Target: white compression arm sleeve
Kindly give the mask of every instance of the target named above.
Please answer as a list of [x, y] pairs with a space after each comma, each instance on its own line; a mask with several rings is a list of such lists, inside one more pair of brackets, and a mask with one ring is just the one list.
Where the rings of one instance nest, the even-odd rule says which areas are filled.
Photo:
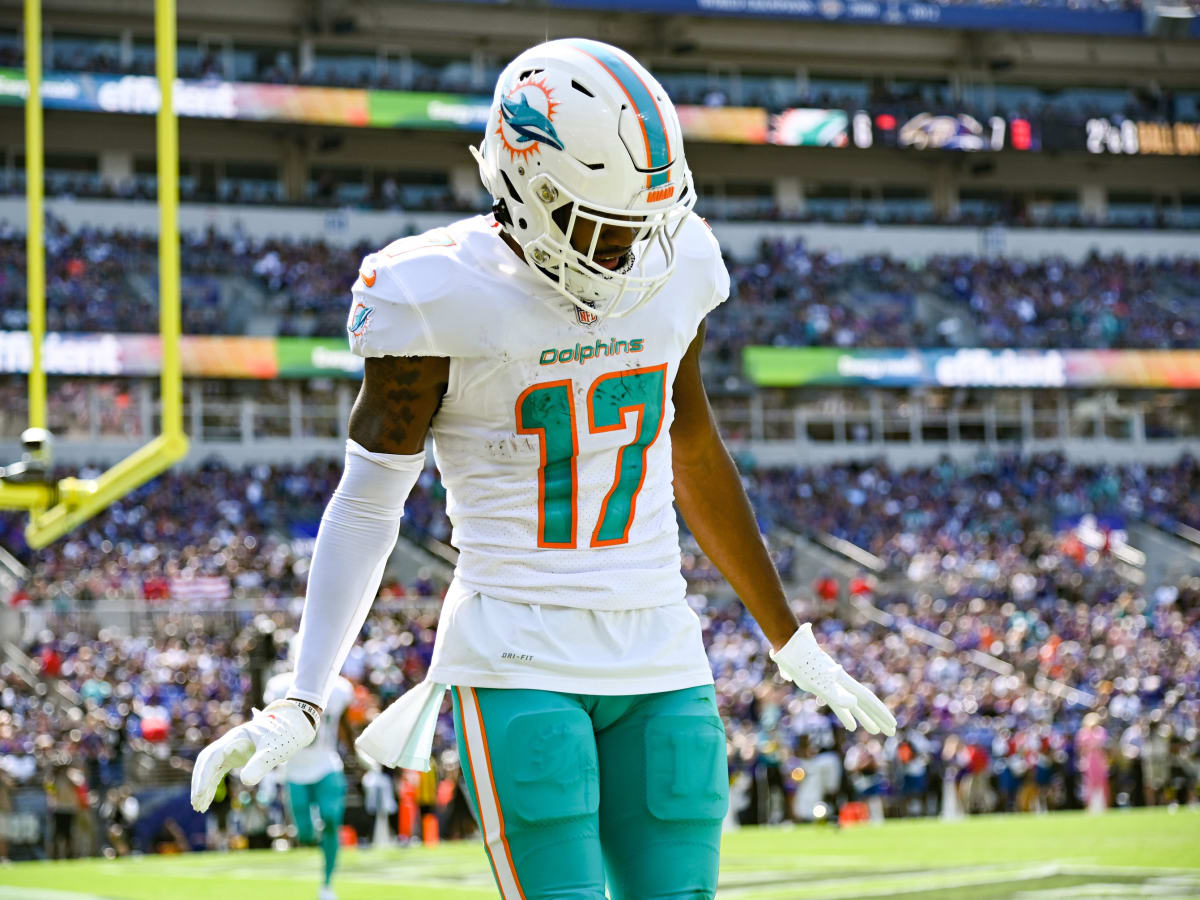
[[313, 554], [301, 624], [294, 682], [287, 695], [324, 707], [333, 684], [359, 632], [376, 595], [388, 557], [395, 544], [405, 502], [424, 468], [424, 453], [405, 455], [375, 453], [348, 439], [344, 473], [323, 514]]

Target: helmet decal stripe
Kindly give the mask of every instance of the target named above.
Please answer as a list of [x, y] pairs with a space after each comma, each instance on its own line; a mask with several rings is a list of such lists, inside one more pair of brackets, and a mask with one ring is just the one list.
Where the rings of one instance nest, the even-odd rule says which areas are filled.
[[575, 39], [570, 43], [601, 65], [619, 84], [629, 100], [640, 121], [647, 152], [646, 168], [664, 170], [647, 175], [647, 188], [665, 185], [668, 180], [667, 167], [671, 161], [669, 141], [663, 116], [653, 95], [636, 71], [606, 45], [585, 39]]

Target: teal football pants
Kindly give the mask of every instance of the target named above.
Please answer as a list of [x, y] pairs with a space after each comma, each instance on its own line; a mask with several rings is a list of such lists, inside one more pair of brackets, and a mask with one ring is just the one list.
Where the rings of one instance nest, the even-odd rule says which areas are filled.
[[339, 770], [328, 774], [318, 781], [308, 784], [287, 782], [287, 796], [292, 818], [297, 830], [297, 839], [300, 844], [309, 845], [317, 842], [317, 829], [313, 817], [313, 807], [317, 809], [322, 825], [320, 837], [324, 867], [324, 884], [329, 884], [335, 867], [338, 853], [340, 832], [345, 810], [346, 784], [344, 773]]
[[705, 900], [715, 895], [722, 823], [729, 802], [725, 732], [716, 707], [714, 687], [709, 685], [676, 691], [626, 696], [579, 695], [547, 691], [457, 687], [453, 689], [455, 727], [468, 791], [483, 833], [486, 850], [503, 900], [604, 900], [606, 883], [613, 900]]

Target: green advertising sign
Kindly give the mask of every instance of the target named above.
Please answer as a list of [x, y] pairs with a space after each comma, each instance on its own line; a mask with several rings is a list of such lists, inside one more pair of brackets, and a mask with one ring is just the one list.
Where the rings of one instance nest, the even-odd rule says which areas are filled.
[[826, 382], [837, 383], [843, 380], [838, 377], [838, 361], [846, 352], [836, 348], [815, 347], [781, 347], [749, 346], [743, 352], [744, 369], [748, 378], [759, 386], [780, 387]]
[[0, 105], [24, 105], [24, 100], [28, 92], [28, 86], [22, 69], [6, 68], [0, 67]]
[[482, 129], [486, 123], [491, 98], [443, 93], [409, 92], [386, 90], [369, 90], [367, 94], [369, 122], [372, 127], [408, 127], [462, 129]]
[[276, 338], [275, 346], [279, 377], [287, 378], [328, 376], [333, 377], [360, 377], [363, 370], [363, 359], [353, 354], [343, 338]]

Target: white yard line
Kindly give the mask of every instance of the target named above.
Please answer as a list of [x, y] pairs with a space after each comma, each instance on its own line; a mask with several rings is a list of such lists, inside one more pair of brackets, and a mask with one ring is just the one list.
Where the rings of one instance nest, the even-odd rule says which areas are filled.
[[1087, 884], [1020, 892], [1014, 895], [1012, 900], [1096, 900], [1100, 898], [1115, 898], [1119, 900], [1126, 898], [1172, 898], [1172, 900], [1189, 900], [1200, 895], [1196, 892], [1197, 884], [1185, 885], [1160, 884], [1152, 883], [1143, 884], [1094, 882]]
[[949, 871], [932, 872], [927, 870], [856, 875], [844, 878], [809, 881], [798, 878], [789, 885], [749, 885], [719, 890], [721, 898], [736, 897], [769, 899], [802, 898], [814, 900], [845, 900], [851, 898], [900, 895], [1050, 877], [1058, 873], [1057, 865], [1042, 865], [1031, 867], [982, 866], [957, 868]]
[[1022, 892], [1018, 896], [1031, 900], [1062, 900], [1077, 896], [1083, 898], [1116, 897], [1200, 897], [1200, 873], [1196, 869], [1048, 863], [1035, 866], [1014, 867], [998, 866], [961, 867], [942, 871], [919, 870], [911, 872], [867, 873], [831, 879], [807, 880], [793, 876], [790, 883], [770, 884], [762, 881], [781, 875], [786, 878], [787, 872], [758, 872], [757, 884], [744, 883], [754, 878], [753, 873], [739, 873], [733, 878], [722, 878], [720, 894], [721, 898], [744, 898], [748, 900], [790, 900], [797, 897], [806, 900], [848, 900], [854, 898], [903, 895], [1010, 882], [1028, 881], [1060, 875], [1085, 877], [1121, 875], [1133, 877], [1157, 877], [1157, 885], [1115, 884], [1084, 885]]
[[0, 900], [107, 900], [96, 895], [29, 887], [12, 887], [0, 886]]

